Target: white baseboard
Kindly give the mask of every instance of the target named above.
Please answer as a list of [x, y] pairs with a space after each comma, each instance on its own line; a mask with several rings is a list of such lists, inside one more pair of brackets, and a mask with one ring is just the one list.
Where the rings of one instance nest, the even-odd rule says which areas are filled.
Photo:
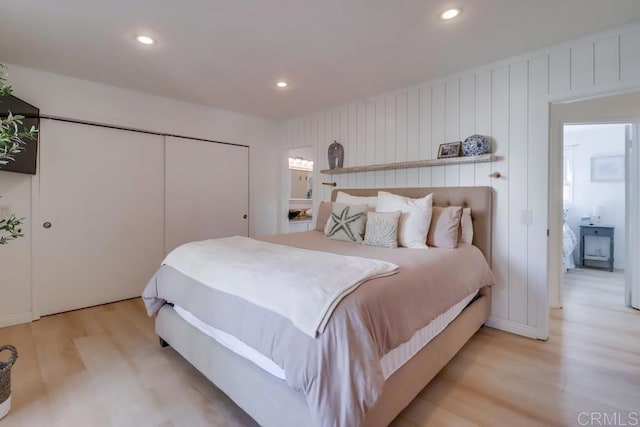
[[13, 314], [7, 315], [0, 315], [0, 328], [14, 325], [26, 323], [30, 323], [33, 319], [32, 318], [32, 312], [26, 312], [24, 313]]
[[559, 298], [550, 298], [550, 303], [549, 301], [550, 308], [562, 308], [562, 304]]
[[492, 317], [485, 323], [486, 326], [519, 335], [524, 336], [529, 338], [538, 339], [537, 328], [535, 327], [518, 323], [503, 319]]

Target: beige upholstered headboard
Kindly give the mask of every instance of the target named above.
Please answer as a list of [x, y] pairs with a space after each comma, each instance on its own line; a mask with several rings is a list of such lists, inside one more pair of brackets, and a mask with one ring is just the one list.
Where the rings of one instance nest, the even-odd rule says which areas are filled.
[[492, 214], [492, 197], [493, 191], [491, 187], [437, 187], [427, 188], [386, 188], [380, 189], [376, 188], [360, 189], [334, 189], [330, 198], [335, 201], [338, 190], [356, 196], [376, 196], [379, 191], [386, 191], [403, 196], [415, 198], [423, 197], [430, 193], [434, 193], [434, 206], [459, 206], [471, 208], [474, 231], [473, 244], [481, 250], [490, 264], [491, 258]]

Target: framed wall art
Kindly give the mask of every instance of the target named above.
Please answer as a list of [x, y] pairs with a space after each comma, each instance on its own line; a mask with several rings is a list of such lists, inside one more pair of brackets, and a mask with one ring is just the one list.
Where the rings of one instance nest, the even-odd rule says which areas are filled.
[[612, 155], [610, 156], [595, 156], [591, 158], [591, 182], [616, 182], [625, 180], [625, 155]]

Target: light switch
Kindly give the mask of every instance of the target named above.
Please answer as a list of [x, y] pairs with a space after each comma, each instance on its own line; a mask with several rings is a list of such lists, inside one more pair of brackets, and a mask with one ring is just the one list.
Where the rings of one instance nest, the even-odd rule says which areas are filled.
[[521, 213], [521, 224], [526, 225], [531, 225], [533, 221], [533, 215], [532, 210], [522, 210]]

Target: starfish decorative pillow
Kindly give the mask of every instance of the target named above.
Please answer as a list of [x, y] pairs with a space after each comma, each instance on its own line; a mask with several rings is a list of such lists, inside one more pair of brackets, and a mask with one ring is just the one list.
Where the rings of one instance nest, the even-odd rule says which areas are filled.
[[363, 236], [365, 229], [368, 209], [367, 205], [350, 205], [339, 203], [334, 203], [332, 209], [330, 217], [325, 227], [324, 231], [326, 236], [332, 239], [361, 243], [363, 240]]

